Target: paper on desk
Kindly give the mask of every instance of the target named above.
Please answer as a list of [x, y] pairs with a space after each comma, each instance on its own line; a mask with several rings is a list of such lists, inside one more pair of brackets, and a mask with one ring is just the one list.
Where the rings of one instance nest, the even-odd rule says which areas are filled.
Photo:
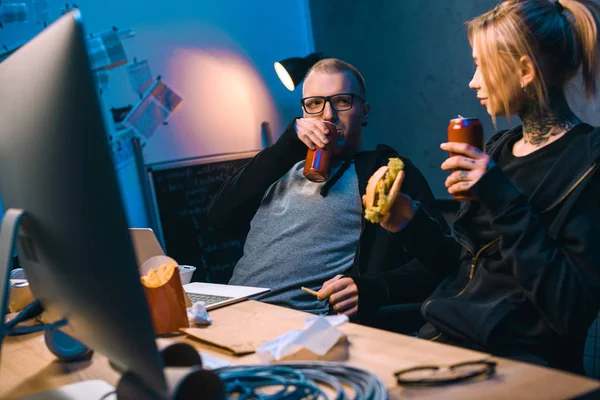
[[325, 355], [345, 334], [335, 328], [348, 321], [348, 317], [344, 315], [338, 315], [334, 316], [319, 316], [307, 318], [304, 329], [300, 330], [292, 330], [269, 342], [263, 344], [257, 350], [257, 354], [263, 363], [281, 359], [297, 352], [302, 349], [306, 349], [319, 356]]
[[216, 357], [204, 352], [199, 352], [202, 360], [202, 369], [216, 369], [231, 366], [231, 363], [220, 358]]

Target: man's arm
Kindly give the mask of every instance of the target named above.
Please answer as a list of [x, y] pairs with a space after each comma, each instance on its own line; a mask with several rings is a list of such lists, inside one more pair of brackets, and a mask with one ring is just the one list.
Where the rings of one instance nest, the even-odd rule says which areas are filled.
[[239, 169], [224, 183], [215, 197], [208, 211], [208, 219], [211, 225], [218, 229], [225, 229], [243, 233], [248, 233], [251, 220], [255, 214], [265, 193], [270, 186], [287, 172], [296, 163], [305, 157], [307, 148], [299, 139], [294, 129], [295, 121], [294, 119], [275, 143], [261, 151], [251, 160]]
[[[401, 183], [401, 190], [404, 196], [408, 196], [416, 201], [410, 200], [415, 206], [415, 221], [408, 224], [404, 229], [406, 233], [387, 234], [395, 237], [391, 245], [388, 240], [384, 240], [385, 246], [374, 245], [375, 252], [388, 252], [389, 246], [396, 246], [404, 249], [407, 256], [402, 259], [391, 259], [387, 255], [376, 262], [383, 262], [391, 265], [379, 270], [389, 270], [384, 272], [348, 275], [344, 278], [326, 282], [320, 292], [320, 297], [329, 297], [331, 302], [339, 297], [341, 309], [346, 305], [355, 310], [356, 303], [361, 314], [370, 312], [383, 305], [422, 301], [430, 295], [447, 273], [458, 265], [458, 259], [461, 249], [452, 236], [446, 220], [438, 208], [428, 183], [415, 165], [408, 159], [402, 157], [405, 164], [403, 181]], [[399, 156], [395, 153], [388, 152], [384, 158]], [[338, 293], [347, 293], [347, 296], [338, 296]]]
[[457, 268], [461, 247], [451, 235], [447, 223], [430, 216], [421, 203], [417, 203], [417, 210], [414, 217], [404, 230], [393, 234], [397, 241], [397, 245], [403, 247], [412, 258], [406, 263], [388, 271], [375, 274], [368, 274], [352, 277], [358, 288], [359, 305], [360, 313], [369, 312], [385, 305], [420, 302], [426, 299], [449, 273]]

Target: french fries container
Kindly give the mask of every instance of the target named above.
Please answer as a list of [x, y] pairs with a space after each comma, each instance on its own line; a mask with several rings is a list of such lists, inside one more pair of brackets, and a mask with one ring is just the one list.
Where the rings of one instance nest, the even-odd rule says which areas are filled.
[[155, 332], [157, 335], [175, 332], [184, 327], [189, 327], [189, 323], [186, 308], [186, 297], [183, 289], [178, 265], [176, 261], [169, 257], [165, 256], [155, 256], [144, 262], [140, 268], [140, 273], [142, 284], [147, 300]]

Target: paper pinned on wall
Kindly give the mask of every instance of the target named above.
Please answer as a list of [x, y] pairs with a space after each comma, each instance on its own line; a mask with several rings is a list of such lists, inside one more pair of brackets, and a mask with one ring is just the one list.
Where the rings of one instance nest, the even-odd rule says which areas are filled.
[[150, 87], [126, 117], [122, 124], [126, 127], [133, 129], [136, 134], [142, 138], [149, 139], [152, 135], [163, 123], [182, 103], [182, 99], [167, 86], [158, 77], [152, 83]]
[[93, 35], [86, 40], [88, 51], [92, 65], [92, 70], [110, 69], [127, 63], [127, 57], [119, 36], [118, 32], [114, 30], [111, 30]]
[[28, 23], [28, 12], [26, 3], [22, 2], [3, 2], [0, 5], [0, 24], [19, 23]]
[[71, 10], [77, 8], [75, 4], [73, 4], [65, 3], [65, 6], [60, 9], [61, 16], [62, 15], [63, 15], [70, 11]]
[[110, 77], [109, 73], [105, 70], [98, 70], [100, 71], [95, 71], [93, 74], [96, 85], [96, 86], [101, 94], [105, 89], [106, 91], [109, 87], [109, 77]]
[[152, 135], [163, 123], [182, 103], [182, 99], [175, 93], [157, 77], [151, 81], [150, 87], [136, 104], [127, 114], [121, 122], [117, 123], [115, 132], [111, 137], [110, 145], [114, 161], [117, 169], [122, 169], [131, 163], [134, 159], [133, 138], [139, 138], [141, 147], [145, 146], [147, 142]]
[[134, 91], [140, 95], [144, 93], [149, 87], [153, 82], [153, 77], [147, 60], [142, 60], [138, 61], [136, 60], [132, 63], [127, 65], [126, 68], [130, 82]]
[[135, 36], [135, 33], [133, 29], [132, 28], [128, 28], [126, 29], [118, 30], [117, 33], [120, 39], [122, 40], [131, 38]]
[[33, 11], [34, 19], [36, 24], [40, 24], [48, 21], [49, 17], [47, 0], [33, 0]]
[[136, 137], [136, 135], [133, 129], [120, 129], [115, 131], [110, 140], [110, 145], [111, 151], [116, 168], [119, 170], [130, 164], [134, 158], [134, 152], [132, 139]]

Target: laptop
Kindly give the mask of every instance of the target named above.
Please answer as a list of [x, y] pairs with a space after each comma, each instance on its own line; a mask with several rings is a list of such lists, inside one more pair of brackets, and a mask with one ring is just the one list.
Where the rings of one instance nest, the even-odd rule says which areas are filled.
[[[269, 288], [263, 288], [198, 282], [197, 282], [193, 282], [182, 286], [193, 304], [198, 301], [204, 301], [207, 311], [244, 300], [253, 295], [269, 291]], [[159, 255], [165, 255], [164, 251], [151, 228], [130, 228], [129, 230], [139, 268], [149, 258]]]

